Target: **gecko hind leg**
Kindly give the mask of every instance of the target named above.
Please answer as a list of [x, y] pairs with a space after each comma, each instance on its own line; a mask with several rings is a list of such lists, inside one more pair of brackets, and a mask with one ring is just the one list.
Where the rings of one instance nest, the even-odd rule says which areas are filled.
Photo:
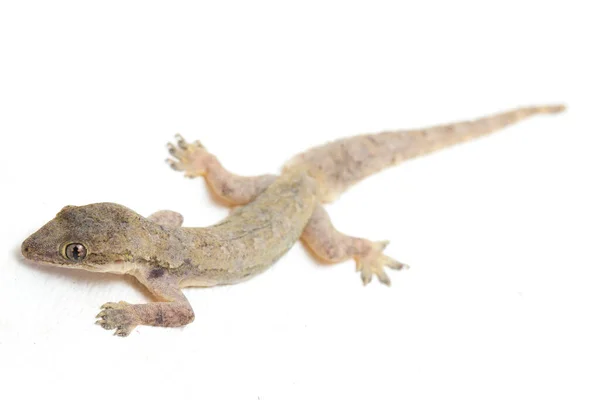
[[356, 262], [357, 271], [360, 271], [362, 280], [365, 285], [371, 282], [372, 276], [376, 275], [380, 282], [387, 285], [391, 283], [384, 269], [386, 267], [399, 270], [408, 268], [408, 266], [382, 253], [387, 245], [387, 241], [374, 242], [363, 238], [359, 238], [346, 235], [336, 230], [322, 205], [317, 205], [314, 212], [303, 233], [301, 239], [306, 245], [318, 258], [330, 263], [335, 263], [354, 258]]

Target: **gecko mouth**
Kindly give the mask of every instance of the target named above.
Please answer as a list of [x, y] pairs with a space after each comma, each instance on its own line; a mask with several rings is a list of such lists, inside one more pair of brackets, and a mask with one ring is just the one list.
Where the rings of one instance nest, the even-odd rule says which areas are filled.
[[58, 263], [42, 259], [31, 257], [25, 257], [25, 260], [32, 263], [38, 265], [54, 267], [69, 269], [77, 270], [98, 271], [98, 268], [92, 265], [80, 263], [81, 264], [68, 264]]

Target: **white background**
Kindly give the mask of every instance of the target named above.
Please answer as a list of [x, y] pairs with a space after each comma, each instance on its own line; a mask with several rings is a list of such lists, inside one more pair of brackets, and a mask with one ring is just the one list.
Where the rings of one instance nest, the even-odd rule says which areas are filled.
[[[600, 169], [598, 23], [593, 1], [450, 1], [408, 2], [212, 2], [3, 2], [0, 10], [1, 72], [2, 224], [7, 257], [0, 267], [0, 367], [3, 397], [53, 396], [85, 398], [166, 397], [253, 399], [600, 398], [599, 318], [600, 290], [598, 173]], [[104, 201], [121, 203], [145, 215], [164, 208], [184, 213], [187, 225], [210, 225], [228, 214], [211, 200], [202, 180], [186, 180], [165, 165], [165, 144], [178, 131], [189, 139], [200, 139], [232, 171], [242, 174], [275, 173], [288, 157], [309, 147], [344, 136], [387, 129], [418, 127], [476, 117], [521, 105], [566, 102], [569, 111], [561, 116], [537, 117], [495, 135], [392, 168], [357, 185], [328, 208], [339, 230], [377, 240], [392, 240], [387, 253], [413, 266], [408, 272], [392, 272], [390, 289], [376, 282], [364, 288], [351, 261], [332, 267], [318, 266], [299, 244], [265, 274], [238, 286], [185, 290], [196, 312], [196, 322], [182, 329], [139, 327], [125, 340], [93, 324], [99, 306], [106, 301], [149, 301], [143, 289], [129, 278], [27, 265], [19, 253], [20, 242], [65, 206]]]

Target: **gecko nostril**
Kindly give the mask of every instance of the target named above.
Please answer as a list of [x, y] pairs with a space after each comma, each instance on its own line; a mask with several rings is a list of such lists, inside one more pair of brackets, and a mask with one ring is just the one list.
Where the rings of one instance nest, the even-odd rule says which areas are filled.
[[30, 247], [26, 244], [24, 242], [21, 248], [22, 254], [25, 255], [29, 253], [30, 251]]

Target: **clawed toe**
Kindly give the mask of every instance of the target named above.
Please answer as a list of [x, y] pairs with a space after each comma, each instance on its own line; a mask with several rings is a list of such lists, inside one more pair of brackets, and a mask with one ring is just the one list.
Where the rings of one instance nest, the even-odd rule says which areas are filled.
[[127, 326], [118, 326], [114, 334], [114, 335], [122, 337], [125, 337], [129, 335], [132, 331], [134, 327], [134, 326], [129, 325]]
[[409, 265], [398, 261], [390, 257], [383, 255], [382, 256], [384, 265], [390, 268], [398, 270], [403, 269], [409, 269], [410, 267]]
[[[191, 143], [188, 143], [180, 134], [176, 134], [175, 137], [176, 142], [179, 149], [184, 151], [189, 149], [191, 147], [199, 148], [203, 148], [204, 147], [199, 140], [197, 140]], [[174, 152], [178, 150], [173, 144], [170, 143], [167, 145], [169, 148], [170, 153], [172, 148]]]
[[127, 304], [124, 302], [119, 303], [111, 302], [107, 302], [101, 306], [101, 309], [105, 310], [109, 309], [113, 309], [118, 308], [124, 304]]
[[365, 285], [371, 282], [373, 275], [376, 275], [379, 281], [384, 284], [389, 286], [391, 283], [389, 276], [385, 272], [384, 267], [388, 267], [392, 269], [408, 269], [409, 266], [381, 253], [387, 244], [387, 242], [379, 242], [371, 252], [365, 256], [357, 257], [356, 261], [357, 271], [361, 271], [361, 278], [364, 285]]
[[175, 137], [177, 144], [181, 149], [186, 150], [188, 146], [188, 144], [185, 140], [180, 134], [176, 134]]
[[170, 142], [166, 145], [170, 155], [176, 158], [180, 158], [181, 154], [181, 150], [177, 147], [171, 143]]
[[166, 162], [173, 170], [178, 171], [182, 171], [183, 169], [183, 168], [180, 162], [175, 161], [171, 159], [165, 159]]

